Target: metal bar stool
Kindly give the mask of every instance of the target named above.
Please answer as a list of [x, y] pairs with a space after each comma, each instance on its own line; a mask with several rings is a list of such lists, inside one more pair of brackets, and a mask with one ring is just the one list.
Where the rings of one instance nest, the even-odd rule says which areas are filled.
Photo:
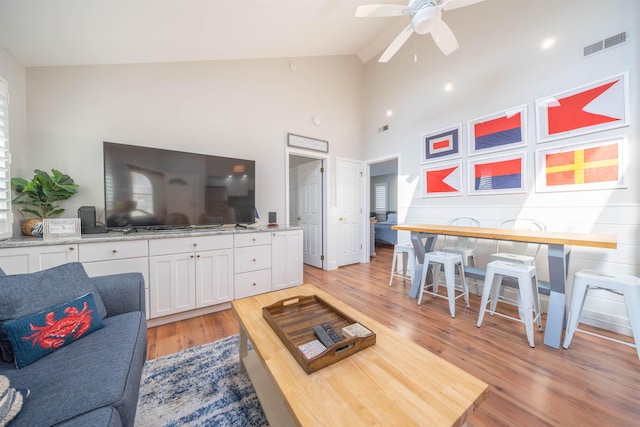
[[[457, 254], [438, 251], [433, 251], [425, 254], [419, 292], [418, 305], [421, 305], [423, 294], [427, 293], [437, 297], [445, 297], [438, 294], [439, 278], [440, 272], [443, 266], [445, 271], [445, 281], [447, 289], [447, 296], [451, 317], [455, 317], [455, 300], [463, 296], [467, 308], [469, 308], [468, 284], [464, 274], [463, 260], [461, 255]], [[433, 269], [433, 284], [426, 285], [426, 278], [430, 263], [434, 264]], [[455, 281], [455, 268], [458, 267], [461, 280], [460, 286], [457, 289]], [[462, 291], [460, 295], [455, 295], [456, 290]], [[431, 287], [432, 291], [424, 290]]]
[[566, 332], [563, 347], [567, 350], [577, 328], [586, 297], [587, 293], [590, 289], [601, 289], [623, 295], [632, 333], [634, 339], [635, 345], [598, 334], [585, 331], [583, 332], [636, 348], [640, 360], [640, 350], [639, 346], [640, 340], [640, 278], [628, 275], [608, 275], [590, 270], [584, 269], [575, 273], [574, 277], [571, 301], [569, 308]]
[[[389, 286], [392, 286], [393, 279], [396, 277], [402, 277], [403, 281], [407, 279], [411, 279], [415, 273], [415, 266], [416, 258], [414, 249], [412, 245], [406, 245], [396, 244], [394, 247], [394, 251]], [[398, 256], [402, 256], [402, 269], [396, 269], [396, 263]], [[407, 275], [407, 268], [412, 273]]]
[[[533, 328], [534, 321], [538, 323], [538, 330], [542, 331], [542, 326], [540, 306], [535, 266], [517, 263], [511, 263], [497, 260], [488, 263], [486, 271], [485, 284], [483, 291], [477, 327], [481, 327], [485, 313], [487, 304], [490, 303], [490, 315], [496, 314], [506, 318], [524, 323], [527, 337], [530, 346], [535, 347]], [[520, 318], [518, 319], [495, 311], [499, 298], [503, 277], [509, 277], [516, 278], [518, 283], [518, 291], [519, 299], [518, 303]]]

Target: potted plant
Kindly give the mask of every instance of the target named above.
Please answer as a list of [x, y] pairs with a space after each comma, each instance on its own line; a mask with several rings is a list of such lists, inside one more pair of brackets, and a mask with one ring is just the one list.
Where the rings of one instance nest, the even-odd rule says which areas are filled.
[[52, 175], [44, 171], [36, 169], [34, 177], [30, 181], [16, 177], [11, 179], [12, 187], [16, 195], [12, 200], [12, 204], [23, 206], [19, 209], [26, 214], [31, 214], [37, 217], [36, 219], [28, 219], [23, 222], [21, 228], [24, 234], [32, 236], [42, 236], [42, 219], [48, 218], [61, 214], [65, 209], [54, 203], [68, 199], [76, 193], [78, 186], [71, 177], [55, 169], [51, 169]]

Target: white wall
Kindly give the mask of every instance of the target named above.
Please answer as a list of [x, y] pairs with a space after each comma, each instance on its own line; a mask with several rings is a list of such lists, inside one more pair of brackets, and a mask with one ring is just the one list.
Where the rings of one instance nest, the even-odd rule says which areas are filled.
[[[102, 142], [108, 141], [256, 160], [256, 205], [260, 214], [276, 211], [279, 218], [285, 218], [285, 152], [288, 132], [329, 141], [330, 157], [362, 158], [362, 95], [363, 65], [354, 57], [325, 57], [315, 58], [277, 59], [136, 65], [27, 68], [29, 164], [42, 169], [58, 168], [71, 176], [80, 185], [79, 194], [67, 202], [68, 210], [63, 216], [76, 216], [77, 206], [95, 205], [99, 213], [103, 207]], [[321, 120], [320, 127], [312, 123], [313, 115]], [[292, 71], [289, 63], [295, 63], [296, 72]], [[335, 205], [334, 197], [328, 203]], [[335, 186], [332, 175], [330, 185]]]
[[[638, 95], [640, 3], [634, 0], [595, 1], [573, 0], [557, 1], [489, 0], [466, 8], [445, 12], [443, 16], [458, 38], [460, 49], [446, 58], [436, 47], [430, 36], [413, 36], [387, 65], [372, 61], [366, 65], [365, 102], [365, 158], [370, 160], [401, 151], [399, 167], [399, 221], [406, 223], [445, 223], [454, 216], [475, 216], [486, 226], [498, 226], [500, 221], [513, 217], [533, 218], [545, 222], [549, 230], [613, 234], [618, 236], [618, 250], [573, 247], [569, 274], [586, 267], [635, 275], [639, 273], [640, 175], [637, 168], [629, 167], [626, 175], [627, 189], [553, 193], [536, 193], [534, 183], [534, 155], [536, 149], [615, 135], [629, 136], [627, 159], [631, 167], [640, 159], [638, 120]], [[524, 104], [528, 107], [527, 194], [430, 198], [420, 198], [420, 134], [463, 123], [463, 135], [467, 135], [465, 122]], [[630, 110], [631, 126], [576, 138], [536, 145], [534, 105], [535, 100], [615, 75], [629, 70], [631, 101]], [[625, 30], [629, 32], [631, 42], [585, 59], [580, 58], [581, 47]], [[624, 308], [616, 298], [614, 302], [599, 300], [597, 310], [604, 312], [613, 307], [617, 317], [626, 318]], [[479, 263], [486, 262], [493, 245], [485, 240], [479, 244]], [[548, 277], [546, 252], [541, 251], [537, 265], [542, 278]], [[555, 36], [558, 42], [552, 49], [544, 51], [538, 47], [544, 38]], [[466, 164], [468, 148], [464, 139], [461, 158]], [[449, 81], [454, 87], [447, 93], [442, 89]], [[389, 124], [389, 131], [379, 133], [377, 128]], [[394, 111], [391, 118], [385, 117], [388, 109]], [[625, 322], [617, 318], [613, 322]]]

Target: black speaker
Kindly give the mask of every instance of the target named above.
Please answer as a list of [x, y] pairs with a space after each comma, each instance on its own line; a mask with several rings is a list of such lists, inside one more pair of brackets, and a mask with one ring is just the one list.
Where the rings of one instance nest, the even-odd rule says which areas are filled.
[[81, 220], [81, 228], [84, 233], [84, 229], [91, 229], [95, 228], [96, 224], [96, 211], [94, 206], [83, 206], [78, 209], [78, 216]]
[[277, 213], [275, 212], [270, 212], [269, 211], [268, 216], [269, 223], [273, 224], [277, 223]]
[[81, 233], [86, 234], [92, 234], [108, 232], [107, 231], [106, 227], [96, 227], [96, 210], [94, 206], [83, 206], [78, 209], [78, 216], [81, 220]]

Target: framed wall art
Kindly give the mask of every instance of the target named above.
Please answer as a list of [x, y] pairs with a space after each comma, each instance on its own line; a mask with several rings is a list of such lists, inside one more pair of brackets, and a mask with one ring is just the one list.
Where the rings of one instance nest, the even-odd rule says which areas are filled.
[[625, 167], [626, 137], [615, 138], [547, 149], [537, 150], [535, 162], [536, 166], [536, 191], [541, 192], [564, 191], [574, 191], [600, 189], [625, 188]]
[[421, 163], [425, 163], [459, 157], [461, 156], [460, 150], [461, 132], [461, 124], [457, 124], [443, 129], [421, 135], [421, 145], [422, 159]]
[[548, 97], [536, 101], [536, 125], [538, 142], [543, 142], [611, 129], [629, 125], [628, 113], [629, 109], [628, 91], [628, 73], [625, 72], [616, 76]]
[[421, 168], [422, 193], [422, 197], [463, 196], [463, 179], [462, 162], [453, 162], [455, 163], [441, 164]]
[[470, 121], [468, 125], [469, 155], [474, 155], [522, 147], [526, 145], [525, 134], [526, 136], [526, 104]]
[[487, 194], [516, 193], [525, 192], [525, 174], [526, 156], [525, 151], [504, 156], [469, 160], [468, 172], [469, 178], [469, 195]]

